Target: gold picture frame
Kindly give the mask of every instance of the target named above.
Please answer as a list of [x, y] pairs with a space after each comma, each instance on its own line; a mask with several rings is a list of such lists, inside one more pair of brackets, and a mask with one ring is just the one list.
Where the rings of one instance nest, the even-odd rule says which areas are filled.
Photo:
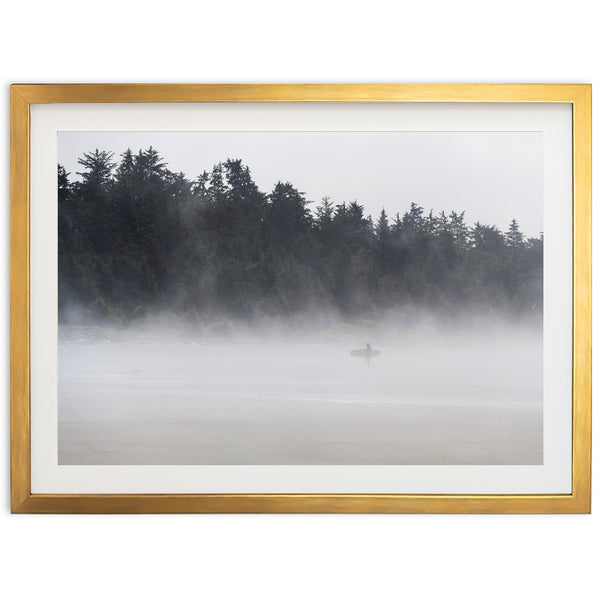
[[[16, 84], [11, 87], [11, 415], [11, 506], [14, 513], [419, 513], [586, 513], [590, 511], [591, 447], [591, 85], [422, 84], [274, 84], [242, 85], [184, 84], [94, 85]], [[60, 103], [183, 103], [187, 102], [269, 102], [536, 103], [569, 103], [572, 107], [573, 244], [572, 249], [573, 286], [572, 375], [572, 494], [473, 495], [469, 494], [158, 494], [39, 494], [31, 492], [30, 353], [30, 105]]]

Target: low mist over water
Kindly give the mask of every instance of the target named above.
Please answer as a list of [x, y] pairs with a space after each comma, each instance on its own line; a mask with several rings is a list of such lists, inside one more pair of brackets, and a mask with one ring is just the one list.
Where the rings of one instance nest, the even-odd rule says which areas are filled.
[[337, 339], [310, 341], [305, 335], [292, 342], [280, 339], [228, 340], [174, 336], [161, 331], [123, 331], [85, 327], [62, 328], [59, 350], [59, 464], [542, 464], [542, 365], [541, 336], [519, 330], [471, 335], [462, 330], [429, 337], [423, 330], [380, 344], [374, 339], [368, 341], [382, 354], [367, 360], [350, 356], [351, 349], [365, 348], [365, 341], [337, 334]]

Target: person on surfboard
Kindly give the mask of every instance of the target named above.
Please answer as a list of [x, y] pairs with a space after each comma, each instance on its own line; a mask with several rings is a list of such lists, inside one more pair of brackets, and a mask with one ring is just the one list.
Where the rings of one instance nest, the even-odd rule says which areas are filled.
[[377, 350], [373, 350], [369, 342], [366, 342], [366, 347], [363, 349], [359, 349], [351, 350], [350, 354], [353, 356], [358, 357], [364, 358], [366, 363], [370, 365], [371, 358], [379, 356], [380, 352]]

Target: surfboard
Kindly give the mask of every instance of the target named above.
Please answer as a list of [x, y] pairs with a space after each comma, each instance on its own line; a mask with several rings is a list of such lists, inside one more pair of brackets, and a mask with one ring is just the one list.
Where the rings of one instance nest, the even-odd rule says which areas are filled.
[[380, 351], [374, 350], [369, 351], [365, 349], [355, 349], [350, 352], [351, 355], [355, 357], [360, 357], [364, 358], [369, 357], [375, 357], [380, 355]]

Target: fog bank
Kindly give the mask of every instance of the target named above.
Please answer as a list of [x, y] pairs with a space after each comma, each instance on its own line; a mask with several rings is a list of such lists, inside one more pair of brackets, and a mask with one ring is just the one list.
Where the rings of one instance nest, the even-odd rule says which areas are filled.
[[[515, 327], [511, 330], [477, 328], [477, 334], [462, 327], [440, 333], [421, 324], [402, 336], [388, 332], [380, 338], [363, 338], [365, 331], [345, 331], [330, 339], [266, 337], [252, 339], [181, 336], [161, 330], [104, 330], [100, 328], [62, 328], [59, 349], [59, 464], [542, 464], [542, 351], [540, 331]], [[382, 354], [367, 361], [349, 355], [352, 348], [364, 348], [366, 340]]]

